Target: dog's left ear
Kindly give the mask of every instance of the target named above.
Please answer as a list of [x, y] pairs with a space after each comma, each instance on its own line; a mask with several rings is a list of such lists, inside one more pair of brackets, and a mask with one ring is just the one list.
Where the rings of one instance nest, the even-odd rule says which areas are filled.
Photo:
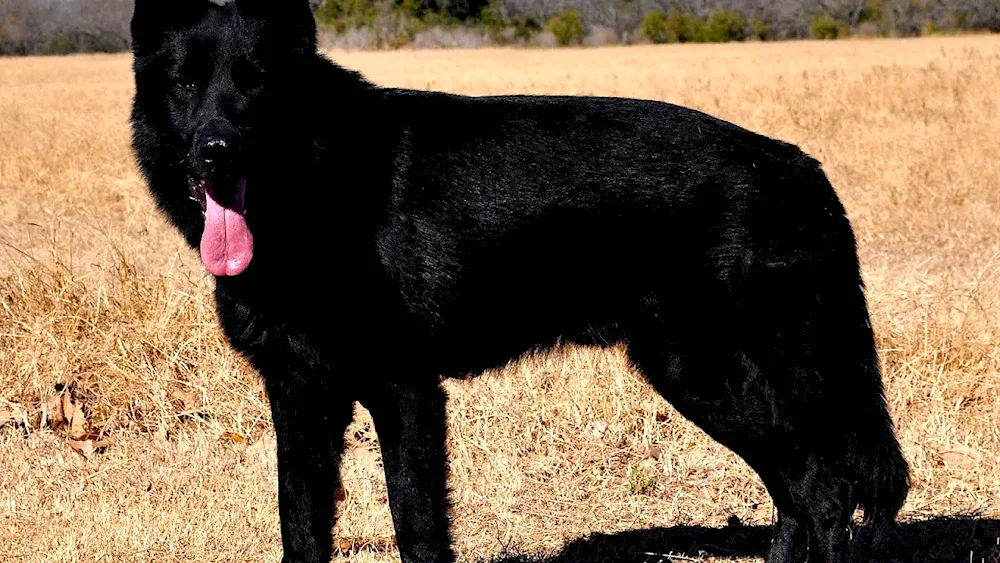
[[241, 13], [265, 22], [269, 32], [273, 34], [272, 38], [277, 41], [280, 45], [292, 47], [299, 55], [311, 55], [315, 53], [317, 48], [316, 34], [317, 32], [313, 9], [313, 2], [309, 0], [209, 0], [215, 2], [235, 1]]

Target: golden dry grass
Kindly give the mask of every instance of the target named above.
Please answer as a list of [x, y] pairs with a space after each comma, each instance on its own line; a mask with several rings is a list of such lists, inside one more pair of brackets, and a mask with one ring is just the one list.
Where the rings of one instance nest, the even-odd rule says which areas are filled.
[[[129, 154], [127, 116], [132, 86], [128, 56], [76, 56], [67, 58], [0, 59], [0, 425], [0, 561], [110, 561], [277, 560], [280, 554], [272, 431], [262, 388], [243, 362], [227, 348], [214, 324], [209, 280], [196, 257], [155, 211]], [[823, 161], [856, 226], [889, 398], [915, 484], [904, 510], [904, 550], [881, 558], [899, 561], [1000, 561], [1000, 222], [1000, 36], [961, 38], [545, 50], [499, 50], [332, 54], [380, 84], [476, 94], [513, 93], [597, 94], [652, 98], [691, 106], [800, 145]], [[533, 358], [473, 381], [448, 383], [456, 543], [463, 560], [520, 561], [518, 554], [535, 554], [552, 563], [581, 560], [667, 560], [641, 552], [678, 550], [695, 559], [757, 561], [773, 511], [767, 493], [749, 468], [677, 415], [626, 367], [622, 354], [572, 349], [563, 354]], [[361, 408], [350, 432], [338, 540], [355, 562], [397, 561], [374, 435]], [[723, 526], [733, 515], [749, 526], [713, 532], [687, 526]], [[331, 111], [335, 92], [312, 94], [319, 111]], [[615, 535], [632, 528], [655, 528], [654, 533]], [[945, 520], [954, 515], [977, 515], [980, 520]]]

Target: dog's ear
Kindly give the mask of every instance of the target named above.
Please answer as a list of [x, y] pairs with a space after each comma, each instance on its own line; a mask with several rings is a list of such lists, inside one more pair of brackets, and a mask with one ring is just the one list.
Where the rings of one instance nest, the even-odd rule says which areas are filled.
[[[235, 0], [240, 12], [247, 16], [264, 21], [273, 41], [282, 48], [292, 48], [296, 54], [310, 55], [315, 53], [317, 45], [316, 36], [317, 32], [312, 0]], [[212, 1], [228, 1], [226, 0], [208, 0]]]
[[234, 0], [135, 0], [131, 28], [133, 50], [158, 49], [165, 34], [170, 31], [192, 23], [203, 17], [208, 9], [217, 8]]

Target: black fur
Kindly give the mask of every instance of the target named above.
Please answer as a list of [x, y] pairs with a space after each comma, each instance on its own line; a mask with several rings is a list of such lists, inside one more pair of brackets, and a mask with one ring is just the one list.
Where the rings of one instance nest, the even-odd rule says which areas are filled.
[[851, 513], [859, 504], [876, 524], [892, 523], [908, 489], [908, 474], [887, 413], [851, 226], [818, 163], [795, 148], [689, 109], [651, 101], [585, 97], [472, 97], [378, 88], [316, 54], [314, 25], [307, 1], [237, 0], [221, 7], [206, 0], [138, 0], [133, 24], [135, 62], [134, 149], [156, 201], [196, 249], [204, 227], [198, 203], [190, 201], [193, 178], [216, 174], [219, 160], [202, 154], [206, 136], [239, 144], [225, 164], [246, 180], [246, 217], [256, 245], [250, 265], [241, 275], [217, 278], [218, 317], [232, 345], [250, 359], [266, 382], [278, 438], [280, 506], [285, 561], [326, 561], [329, 557], [342, 435], [356, 399], [371, 411], [379, 433], [401, 558], [407, 562], [451, 561], [445, 476], [445, 400], [438, 378], [473, 374], [563, 342], [602, 346], [625, 342], [633, 365], [679, 410], [760, 473], [780, 513], [768, 563], [845, 562]]

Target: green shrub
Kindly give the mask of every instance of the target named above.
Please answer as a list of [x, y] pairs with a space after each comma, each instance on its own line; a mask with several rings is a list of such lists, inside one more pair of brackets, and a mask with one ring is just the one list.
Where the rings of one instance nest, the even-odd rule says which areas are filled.
[[542, 28], [538, 21], [529, 16], [522, 18], [516, 19], [512, 21], [515, 29], [515, 38], [527, 40], [536, 33], [540, 32]]
[[954, 10], [950, 12], [951, 20], [953, 29], [966, 29], [970, 27], [970, 16], [968, 11], [960, 9], [958, 10]]
[[691, 14], [686, 12], [672, 11], [667, 18], [667, 42], [698, 42], [702, 41], [703, 31], [703, 21]]
[[769, 26], [757, 16], [755, 16], [751, 19], [750, 26], [750, 36], [761, 41], [765, 41], [771, 38], [771, 31]]
[[[395, 10], [407, 16], [420, 19], [431, 26], [479, 22], [484, 18], [484, 12], [497, 11], [501, 4], [500, 0], [391, 0]], [[365, 0], [370, 3], [374, 3], [374, 0]]]
[[745, 39], [746, 35], [747, 21], [745, 16], [741, 13], [735, 10], [726, 10], [712, 13], [707, 20], [703, 29], [702, 40], [708, 42], [720, 42], [741, 41]]
[[428, 7], [424, 1], [420, 0], [395, 0], [395, 10], [399, 13], [412, 18], [422, 18], [428, 11]]
[[846, 36], [846, 26], [838, 22], [831, 17], [826, 15], [819, 15], [814, 17], [810, 25], [810, 32], [813, 38], [820, 39], [835, 39]]
[[883, 0], [870, 0], [865, 3], [858, 15], [857, 22], [860, 24], [868, 22], [873, 22], [877, 24], [882, 23], [884, 10], [883, 7]]
[[446, 3], [438, 1], [431, 4], [443, 6], [449, 17], [459, 21], [465, 22], [482, 21], [485, 12], [498, 12], [500, 7], [500, 2], [493, 0], [452, 0]]
[[71, 41], [66, 37], [62, 35], [58, 35], [49, 39], [44, 48], [43, 53], [47, 55], [65, 55], [76, 51]]
[[478, 17], [478, 22], [486, 31], [491, 43], [499, 45], [507, 45], [513, 40], [519, 37], [516, 22], [512, 20], [508, 21], [504, 16], [502, 0], [490, 0], [486, 7], [482, 9]]
[[479, 23], [494, 32], [498, 32], [504, 29], [508, 24], [504, 17], [502, 0], [490, 0], [487, 5], [482, 8], [477, 17]]
[[670, 35], [668, 32], [668, 17], [663, 11], [651, 11], [644, 16], [641, 23], [641, 30], [643, 35], [649, 40], [654, 43], [666, 43], [670, 41]]
[[558, 43], [563, 46], [582, 43], [584, 36], [584, 28], [582, 15], [578, 10], [572, 9], [567, 9], [552, 17], [546, 24], [546, 29], [554, 35]]
[[350, 29], [361, 27], [372, 27], [376, 14], [375, 4], [370, 0], [324, 0], [315, 13], [316, 18], [320, 25], [327, 29], [331, 29], [342, 34]]
[[412, 37], [406, 33], [397, 33], [397, 34], [388, 39], [387, 45], [392, 49], [398, 49], [408, 45], [412, 42]]

